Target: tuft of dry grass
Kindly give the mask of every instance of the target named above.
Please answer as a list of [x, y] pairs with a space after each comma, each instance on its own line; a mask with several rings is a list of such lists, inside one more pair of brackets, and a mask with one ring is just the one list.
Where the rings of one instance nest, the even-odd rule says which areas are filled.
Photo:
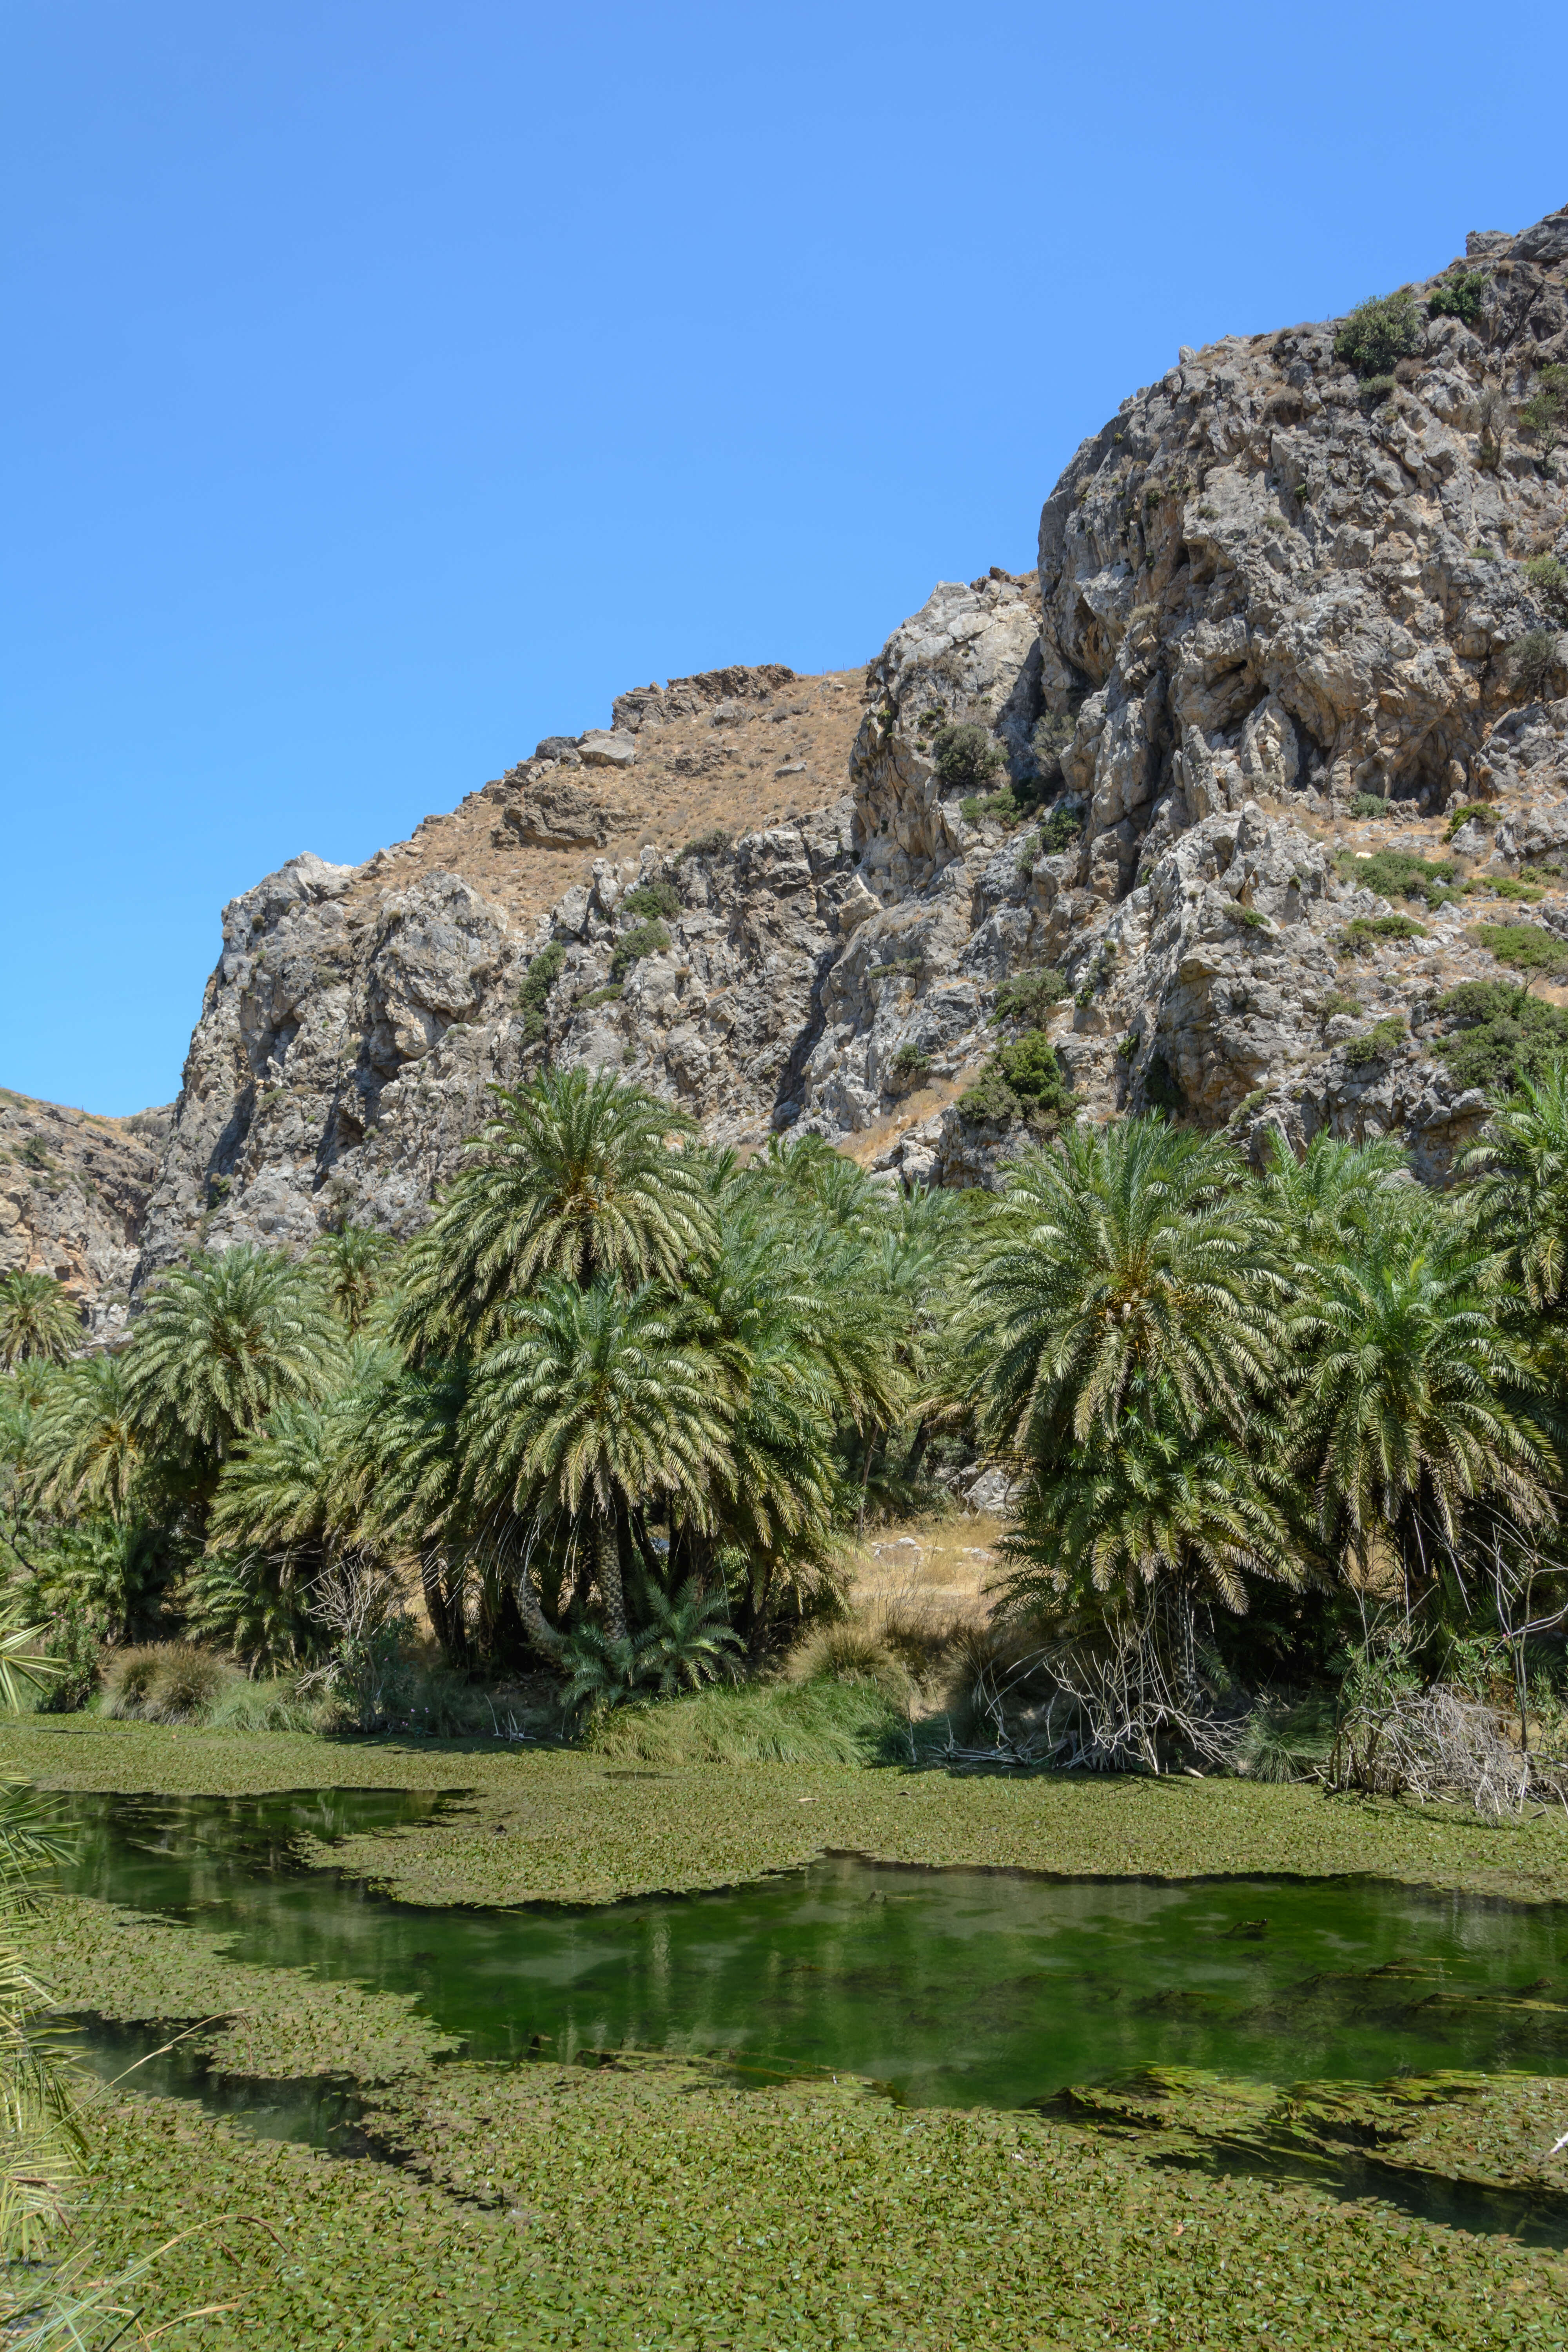
[[177, 1642], [132, 1647], [111, 1654], [105, 1663], [103, 1712], [108, 1716], [172, 1725], [205, 1722], [226, 1688], [237, 1678], [233, 1668], [217, 1655], [193, 1643]]

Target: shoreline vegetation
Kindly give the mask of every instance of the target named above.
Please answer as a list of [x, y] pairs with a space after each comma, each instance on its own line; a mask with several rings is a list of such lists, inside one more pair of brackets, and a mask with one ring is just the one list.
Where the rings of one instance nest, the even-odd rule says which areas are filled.
[[1523, 1821], [1483, 1818], [1452, 1805], [1328, 1797], [1314, 1787], [1216, 1777], [1205, 1780], [755, 1762], [669, 1766], [655, 1773], [584, 1751], [381, 1738], [348, 1740], [173, 1727], [78, 1717], [0, 1721], [0, 1771], [26, 1777], [40, 1790], [224, 1797], [332, 1788], [424, 1790], [448, 1799], [435, 1819], [303, 1847], [307, 1860], [361, 1876], [401, 1901], [429, 1904], [605, 1903], [640, 1895], [710, 1889], [801, 1866], [826, 1852], [844, 1851], [909, 1866], [1009, 1869], [1069, 1876], [1375, 1875], [1516, 1902], [1568, 1898], [1568, 1821], [1559, 1810]]
[[[1299, 1163], [1277, 1137], [1254, 1168], [1228, 1140], [1148, 1114], [1091, 1127], [1054, 1095], [995, 1192], [901, 1192], [806, 1134], [741, 1165], [668, 1105], [610, 1072], [547, 1071], [497, 1103], [426, 1224], [407, 1242], [347, 1224], [299, 1255], [246, 1245], [195, 1255], [157, 1276], [122, 1347], [74, 1356], [68, 1302], [44, 1276], [0, 1280], [0, 1548], [10, 1625], [47, 1627], [51, 1708], [233, 1730], [551, 1737], [628, 1762], [853, 1761], [865, 1749], [946, 1759], [1314, 1781], [1361, 1795], [1447, 1795], [1499, 1816], [1568, 1801], [1568, 1554], [1558, 1518], [1568, 1454], [1560, 1406], [1568, 1255], [1568, 1066], [1554, 1064], [1500, 1108], [1447, 1191], [1422, 1188], [1398, 1146], [1316, 1137]], [[985, 1494], [1005, 1522], [968, 1599], [855, 1592], [868, 1531], [936, 1517]]]

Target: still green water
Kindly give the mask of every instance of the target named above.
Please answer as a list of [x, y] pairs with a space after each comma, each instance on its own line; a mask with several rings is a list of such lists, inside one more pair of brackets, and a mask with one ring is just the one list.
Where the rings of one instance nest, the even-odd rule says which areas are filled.
[[910, 2103], [1012, 2106], [1147, 2065], [1182, 2065], [1279, 2084], [1311, 2076], [1372, 2084], [1401, 2071], [1511, 2068], [1568, 2074], [1568, 1907], [1514, 1906], [1371, 1880], [1062, 1880], [969, 1870], [912, 1871], [842, 1857], [731, 1890], [583, 1908], [433, 1909], [397, 1904], [334, 1871], [300, 1868], [295, 1843], [428, 1817], [429, 1797], [355, 1792], [237, 1801], [78, 1796], [59, 1801], [81, 1843], [63, 1881], [72, 1891], [221, 1931], [235, 1957], [416, 1995], [475, 2058], [571, 2057], [594, 2047], [724, 2055], [743, 2068], [829, 2068], [879, 2080]]

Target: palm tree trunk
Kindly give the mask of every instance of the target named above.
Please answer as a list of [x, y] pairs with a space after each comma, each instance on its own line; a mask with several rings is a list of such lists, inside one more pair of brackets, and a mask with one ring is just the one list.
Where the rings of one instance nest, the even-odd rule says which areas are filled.
[[530, 1643], [545, 1656], [556, 1656], [563, 1647], [563, 1635], [548, 1621], [530, 1574], [525, 1567], [513, 1581], [511, 1588], [520, 1617]]
[[448, 1612], [441, 1576], [440, 1553], [435, 1545], [426, 1545], [421, 1551], [421, 1577], [423, 1598], [437, 1640], [444, 1654], [449, 1656], [451, 1652]]
[[595, 1529], [595, 1571], [607, 1631], [613, 1640], [625, 1640], [628, 1631], [624, 1596], [617, 1528], [614, 1518], [599, 1521]]

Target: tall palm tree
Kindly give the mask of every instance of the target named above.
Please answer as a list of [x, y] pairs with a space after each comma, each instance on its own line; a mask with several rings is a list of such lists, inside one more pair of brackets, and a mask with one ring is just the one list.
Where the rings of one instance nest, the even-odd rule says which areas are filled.
[[308, 1263], [315, 1274], [332, 1309], [353, 1339], [360, 1333], [382, 1292], [389, 1271], [398, 1251], [392, 1236], [372, 1226], [348, 1222], [316, 1244], [310, 1252]]
[[1280, 1353], [1282, 1285], [1272, 1265], [1268, 1227], [1234, 1156], [1224, 1144], [1147, 1118], [1066, 1130], [1054, 1150], [1026, 1156], [1012, 1173], [970, 1290], [964, 1351], [965, 1374], [986, 1444], [1040, 1465], [1098, 1429], [1114, 1434], [1137, 1391], [1158, 1385], [1178, 1423], [1191, 1430], [1216, 1417], [1237, 1429]]
[[75, 1512], [124, 1514], [148, 1464], [147, 1432], [135, 1409], [124, 1353], [101, 1352], [82, 1357], [63, 1367], [50, 1382], [33, 1418], [27, 1446], [29, 1468], [40, 1500], [50, 1508]]
[[547, 1072], [521, 1089], [498, 1092], [499, 1111], [469, 1147], [477, 1163], [455, 1179], [428, 1225], [409, 1247], [405, 1263], [405, 1292], [395, 1327], [405, 1345], [433, 1356], [488, 1343], [502, 1328], [507, 1306], [548, 1276], [585, 1286], [613, 1276], [632, 1286], [656, 1278], [676, 1282], [684, 1265], [711, 1246], [715, 1216], [702, 1153], [677, 1147], [694, 1131], [688, 1117], [609, 1072]]
[[1430, 1570], [1429, 1546], [1453, 1550], [1465, 1505], [1491, 1495], [1528, 1525], [1544, 1513], [1549, 1466], [1539, 1432], [1518, 1405], [1530, 1382], [1530, 1361], [1500, 1317], [1496, 1263], [1468, 1223], [1442, 1201], [1420, 1199], [1400, 1217], [1373, 1221], [1357, 1245], [1323, 1263], [1315, 1286], [1290, 1313], [1291, 1336], [1306, 1365], [1294, 1409], [1299, 1457], [1315, 1486], [1321, 1536], [1334, 1553], [1367, 1568], [1375, 1538], [1385, 1530], [1404, 1557], [1407, 1586]]
[[1538, 1312], [1561, 1309], [1568, 1294], [1568, 1061], [1558, 1060], [1539, 1081], [1523, 1080], [1517, 1094], [1491, 1118], [1479, 1143], [1465, 1156], [1466, 1171], [1481, 1173], [1477, 1203], [1489, 1228], [1504, 1247], [1531, 1307]]
[[627, 1633], [624, 1578], [637, 1517], [663, 1500], [674, 1501], [700, 1526], [710, 1519], [710, 1486], [727, 1474], [733, 1408], [717, 1360], [679, 1341], [668, 1305], [647, 1285], [628, 1295], [605, 1278], [582, 1288], [560, 1276], [547, 1276], [513, 1315], [511, 1332], [479, 1361], [462, 1432], [470, 1476], [480, 1506], [502, 1504], [523, 1522], [555, 1516], [584, 1528], [606, 1627], [613, 1640]]
[[28, 1358], [60, 1362], [82, 1341], [83, 1332], [80, 1314], [61, 1284], [47, 1274], [16, 1271], [0, 1277], [0, 1367], [8, 1371]]
[[1324, 1129], [1314, 1137], [1300, 1160], [1276, 1132], [1271, 1155], [1257, 1188], [1262, 1206], [1273, 1222], [1279, 1260], [1296, 1280], [1310, 1280], [1312, 1268], [1355, 1242], [1372, 1223], [1400, 1213], [1401, 1204], [1416, 1198], [1406, 1151], [1391, 1137], [1357, 1143], [1337, 1139]]
[[195, 1455], [202, 1489], [209, 1493], [220, 1466], [238, 1441], [258, 1428], [279, 1403], [321, 1395], [342, 1362], [342, 1331], [307, 1268], [276, 1253], [243, 1244], [218, 1255], [204, 1253], [165, 1273], [154, 1285], [126, 1355], [126, 1388], [133, 1410], [156, 1444]]
[[[471, 1365], [462, 1358], [413, 1367], [387, 1381], [382, 1393], [362, 1391], [357, 1427], [345, 1443], [345, 1454], [363, 1486], [363, 1522], [368, 1537], [391, 1546], [407, 1545], [419, 1558], [425, 1601], [436, 1636], [448, 1657], [462, 1658], [467, 1647], [465, 1597], [471, 1564], [503, 1566], [496, 1541], [484, 1543], [470, 1482], [466, 1476], [461, 1430], [471, 1391]], [[538, 1646], [550, 1650], [553, 1633], [541, 1615], [529, 1622]], [[519, 1602], [528, 1615], [526, 1593]]]

